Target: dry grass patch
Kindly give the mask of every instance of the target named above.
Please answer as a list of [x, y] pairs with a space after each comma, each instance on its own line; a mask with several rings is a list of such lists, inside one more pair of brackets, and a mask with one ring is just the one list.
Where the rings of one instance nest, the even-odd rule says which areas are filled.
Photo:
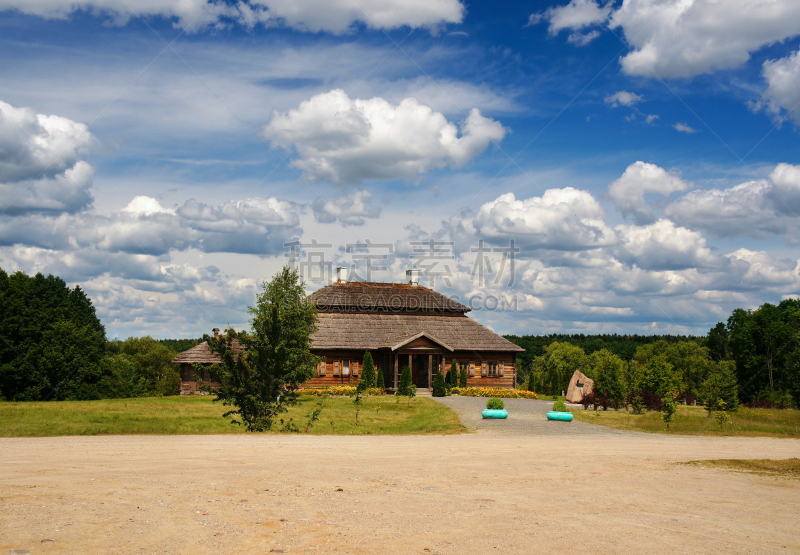
[[719, 468], [752, 473], [763, 475], [774, 475], [793, 478], [800, 478], [800, 459], [796, 458], [778, 460], [772, 459], [724, 459], [693, 461], [685, 463], [694, 466], [698, 466], [704, 468]]
[[642, 415], [637, 415], [621, 410], [598, 411], [578, 409], [572, 411], [576, 419], [585, 422], [621, 429], [645, 432], [696, 435], [795, 438], [800, 438], [800, 411], [785, 409], [761, 409], [741, 408], [735, 412], [729, 413], [727, 421], [721, 425], [701, 407], [679, 406], [668, 432], [659, 412], [648, 412]]

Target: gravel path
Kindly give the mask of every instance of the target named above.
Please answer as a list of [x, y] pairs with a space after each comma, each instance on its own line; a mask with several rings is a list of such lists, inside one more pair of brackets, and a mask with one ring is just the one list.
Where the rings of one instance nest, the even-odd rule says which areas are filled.
[[[556, 434], [533, 437], [485, 433], [436, 436], [311, 436], [307, 434], [199, 436], [115, 436], [0, 439], [0, 554], [95, 554], [226, 555], [278, 553], [320, 555], [523, 555], [591, 550], [603, 554], [665, 555], [776, 554], [800, 553], [800, 481], [675, 463], [708, 458], [787, 458], [800, 456], [800, 440], [677, 436], [658, 434], [560, 435], [583, 427], [565, 425]], [[505, 422], [523, 421], [521, 411], [510, 407], [517, 417]]]
[[[432, 398], [458, 413], [463, 425], [469, 428], [494, 434], [505, 435], [563, 436], [582, 435], [602, 436], [637, 435], [637, 433], [576, 421], [569, 422], [547, 421], [546, 414], [554, 406], [552, 401], [521, 399], [504, 399], [506, 409], [510, 416], [506, 419], [482, 419], [481, 412], [486, 406], [487, 398], [451, 396]], [[571, 407], [572, 411], [584, 409]]]

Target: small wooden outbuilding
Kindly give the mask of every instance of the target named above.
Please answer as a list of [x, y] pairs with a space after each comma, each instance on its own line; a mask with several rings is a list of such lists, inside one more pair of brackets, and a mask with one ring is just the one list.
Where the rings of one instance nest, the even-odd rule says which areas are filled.
[[[200, 387], [201, 382], [212, 387], [219, 385], [212, 381], [208, 370], [196, 371], [195, 365], [209, 366], [219, 363], [220, 359], [219, 355], [211, 350], [207, 342], [204, 341], [176, 356], [171, 363], [178, 365], [180, 377], [180, 395], [204, 394]], [[234, 340], [232, 346], [235, 352], [240, 349], [238, 342]], [[220, 330], [214, 327], [213, 332], [215, 337], [220, 337]]]

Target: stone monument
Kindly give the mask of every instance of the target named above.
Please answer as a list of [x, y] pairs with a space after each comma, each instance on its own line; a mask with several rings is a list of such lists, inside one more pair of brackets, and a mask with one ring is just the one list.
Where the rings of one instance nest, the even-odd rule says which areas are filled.
[[581, 403], [584, 396], [592, 393], [593, 389], [593, 381], [580, 372], [576, 370], [573, 375], [570, 381], [566, 396], [566, 401], [572, 403]]

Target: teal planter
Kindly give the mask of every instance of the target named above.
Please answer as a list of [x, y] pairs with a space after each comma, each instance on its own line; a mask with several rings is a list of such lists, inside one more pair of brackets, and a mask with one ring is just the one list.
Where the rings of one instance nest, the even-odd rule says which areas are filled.
[[553, 411], [549, 411], [547, 414], [547, 419], [549, 420], [570, 422], [574, 419], [573, 414], [569, 412]]
[[500, 410], [494, 409], [485, 409], [481, 412], [484, 419], [505, 419], [508, 417], [508, 413], [505, 409]]

